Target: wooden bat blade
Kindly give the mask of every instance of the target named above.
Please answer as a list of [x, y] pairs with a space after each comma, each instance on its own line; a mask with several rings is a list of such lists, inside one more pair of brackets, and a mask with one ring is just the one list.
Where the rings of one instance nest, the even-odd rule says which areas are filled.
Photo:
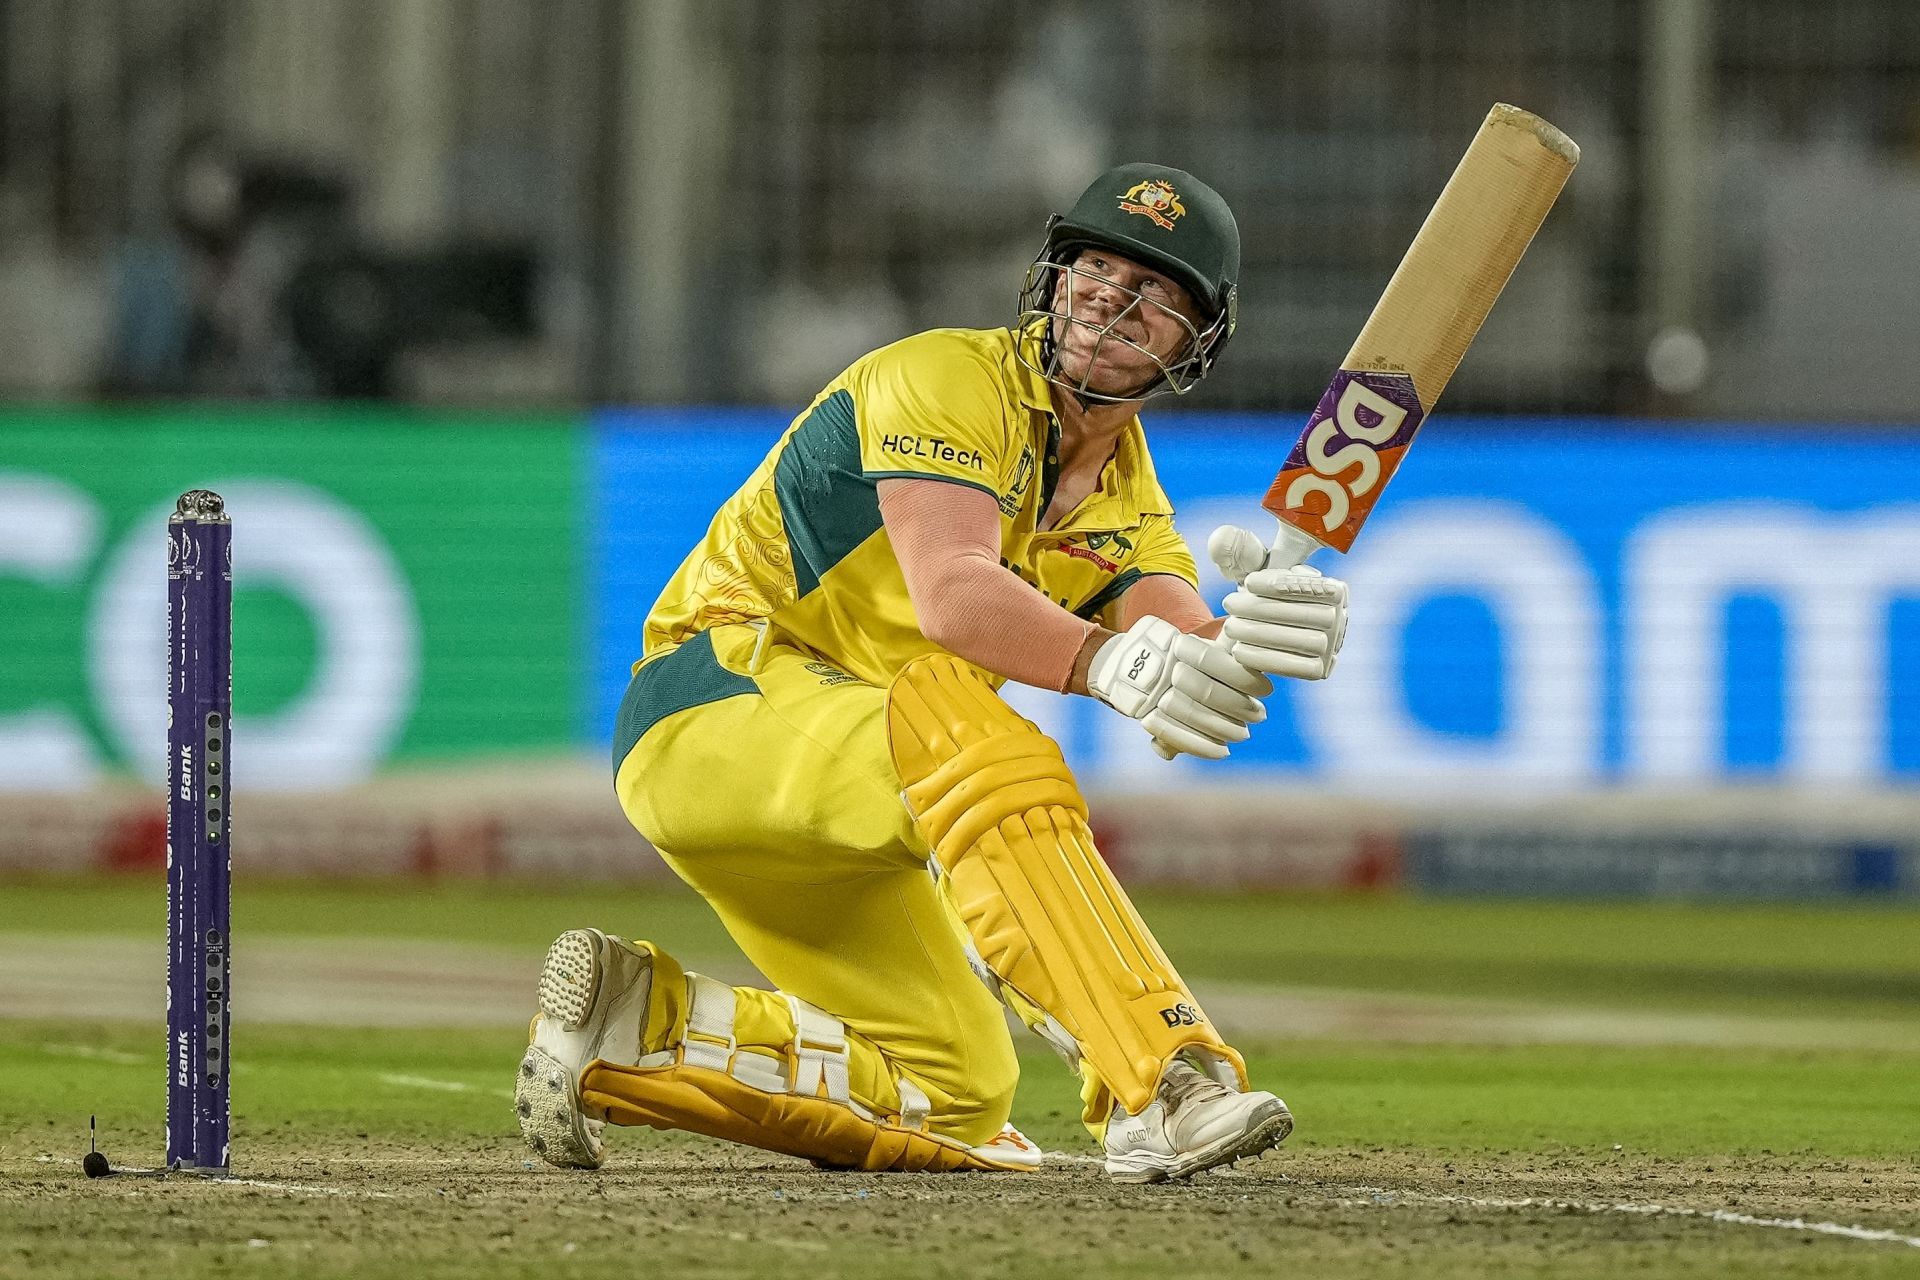
[[1576, 165], [1580, 150], [1562, 131], [1527, 111], [1497, 103], [1480, 128], [1303, 431], [1262, 504], [1281, 521], [1324, 545], [1346, 552], [1447, 384]]

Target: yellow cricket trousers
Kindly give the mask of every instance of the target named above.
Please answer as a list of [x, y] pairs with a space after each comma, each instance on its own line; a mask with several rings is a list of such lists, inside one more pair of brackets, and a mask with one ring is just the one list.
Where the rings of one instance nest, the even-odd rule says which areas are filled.
[[[1019, 1069], [1000, 1004], [969, 968], [965, 931], [926, 867], [928, 852], [905, 808], [887, 743], [886, 692], [746, 625], [722, 625], [641, 667], [622, 706], [616, 732], [617, 794], [628, 817], [677, 874], [709, 902], [748, 959], [778, 988], [842, 1020], [848, 1028], [854, 1095], [875, 1111], [899, 1108], [893, 1081], [906, 1077], [928, 1097], [930, 1131], [974, 1145], [991, 1141], [1008, 1118]], [[743, 1016], [776, 1023], [788, 1018], [786, 1002], [772, 992], [737, 990]]]

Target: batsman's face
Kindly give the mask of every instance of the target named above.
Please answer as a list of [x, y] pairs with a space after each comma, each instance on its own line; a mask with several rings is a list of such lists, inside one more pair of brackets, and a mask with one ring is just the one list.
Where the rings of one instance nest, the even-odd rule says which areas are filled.
[[1187, 289], [1165, 274], [1105, 249], [1082, 249], [1055, 277], [1053, 304], [1060, 373], [1102, 395], [1121, 396], [1150, 386], [1161, 374], [1163, 365], [1177, 362], [1197, 340], [1197, 310]]

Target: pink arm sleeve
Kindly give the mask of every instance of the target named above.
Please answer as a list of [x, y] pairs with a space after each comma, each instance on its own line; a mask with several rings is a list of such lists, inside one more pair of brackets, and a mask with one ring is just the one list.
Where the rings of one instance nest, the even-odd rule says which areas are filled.
[[969, 486], [928, 479], [885, 479], [877, 484], [881, 514], [925, 637], [967, 661], [1017, 682], [1057, 691], [1067, 690], [1077, 654], [1096, 627], [1052, 603], [1000, 563], [998, 508], [992, 496]]
[[1224, 619], [1214, 617], [1195, 588], [1182, 578], [1171, 574], [1152, 574], [1142, 578], [1124, 593], [1119, 600], [1118, 630], [1125, 631], [1142, 617], [1151, 615], [1171, 622], [1182, 631], [1210, 638], [1218, 634]]

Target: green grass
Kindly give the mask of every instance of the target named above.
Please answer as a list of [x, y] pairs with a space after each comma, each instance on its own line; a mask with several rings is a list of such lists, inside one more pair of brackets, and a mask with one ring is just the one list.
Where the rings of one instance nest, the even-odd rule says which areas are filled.
[[[1114, 1188], [1088, 1167], [1017, 1178], [812, 1173], [804, 1164], [646, 1130], [615, 1133], [609, 1170], [589, 1177], [544, 1169], [519, 1145], [506, 1092], [520, 1045], [511, 1034], [253, 1027], [238, 1041], [234, 1173], [264, 1186], [83, 1180], [71, 1163], [84, 1149], [86, 1115], [100, 1115], [103, 1146], [123, 1168], [159, 1161], [160, 1056], [151, 1027], [0, 1022], [0, 1277], [334, 1276], [390, 1280], [607, 1273], [700, 1277], [769, 1274], [799, 1256], [810, 1275], [860, 1277], [1265, 1276], [1307, 1265], [1314, 1277], [1621, 1276], [1865, 1277], [1910, 1274], [1903, 1246], [1641, 1215], [1460, 1206], [1437, 1196], [1655, 1203], [1854, 1222], [1917, 1233], [1912, 1135], [1920, 1130], [1920, 1073], [1911, 1057], [1616, 1049], [1407, 1047], [1311, 1042], [1253, 1058], [1255, 1074], [1284, 1088], [1303, 1124], [1282, 1154], [1244, 1174], [1175, 1188]], [[1050, 1150], [1090, 1153], [1066, 1074], [1052, 1058], [1028, 1058], [1015, 1118]]]
[[[1920, 1127], [1920, 1061], [1904, 1055], [1531, 1046], [1395, 1046], [1314, 1041], [1250, 1056], [1255, 1077], [1284, 1094], [1302, 1119], [1291, 1149], [1400, 1148], [1449, 1153], [1626, 1149], [1674, 1157], [1811, 1150], [1833, 1158], [1896, 1159], [1913, 1156]], [[387, 1139], [423, 1141], [444, 1137], [518, 1142], [506, 1095], [523, 1041], [510, 1033], [316, 1029], [264, 1025], [236, 1032], [236, 1143], [245, 1152], [249, 1134], [366, 1132]], [[0, 1131], [46, 1131], [47, 1152], [75, 1152], [88, 1114], [99, 1114], [122, 1159], [136, 1163], [157, 1160], [163, 1077], [155, 1029], [125, 1023], [84, 1026], [12, 1021], [0, 1050]], [[1089, 1150], [1072, 1081], [1051, 1055], [1026, 1058], [1015, 1121], [1046, 1146]], [[453, 1092], [388, 1081], [389, 1076], [448, 1082], [472, 1091]], [[269, 1157], [269, 1149], [253, 1145], [253, 1158]]]
[[[1920, 1248], [1667, 1216], [1579, 1211], [1564, 1204], [1653, 1204], [1860, 1224], [1920, 1235], [1920, 1053], [1612, 1045], [1405, 1044], [1292, 1038], [1247, 1046], [1255, 1078], [1288, 1097], [1301, 1126], [1279, 1156], [1177, 1188], [1117, 1188], [1084, 1164], [1025, 1178], [839, 1175], [681, 1135], [619, 1132], [610, 1169], [592, 1177], [545, 1170], [519, 1144], [508, 1094], [521, 1043], [517, 1030], [311, 1028], [239, 1020], [234, 1031], [235, 1172], [274, 1186], [81, 1179], [86, 1116], [100, 1115], [103, 1148], [125, 1166], [161, 1157], [163, 1037], [158, 1024], [0, 1020], [0, 1279], [256, 1275], [414, 1279], [617, 1274], [980, 1277], [1310, 1275], [1315, 1278], [1538, 1276], [1655, 1280], [1706, 1275], [1790, 1280], [1915, 1274]], [[1920, 911], [1887, 908], [1482, 903], [1375, 897], [1147, 894], [1142, 909], [1188, 975], [1237, 985], [1453, 994], [1576, 1010], [1582, 1006], [1920, 1024]], [[679, 888], [565, 890], [478, 884], [312, 884], [243, 880], [236, 894], [236, 937], [406, 938], [482, 943], [534, 955], [561, 929], [590, 921], [657, 937], [685, 956], [728, 956], [732, 948], [705, 905]], [[0, 933], [160, 937], [164, 923], [155, 879], [0, 882]], [[1053, 1058], [1027, 1058], [1015, 1119], [1049, 1150], [1090, 1154], [1071, 1081]]]
[[[1590, 1005], [1843, 1018], [1920, 1019], [1920, 910], [1910, 906], [1487, 902], [1351, 895], [1208, 895], [1149, 892], [1138, 895], [1141, 909], [1186, 976], [1276, 985], [1572, 1002]], [[236, 935], [420, 936], [534, 949], [568, 927], [590, 922], [652, 938], [692, 956], [729, 955], [733, 947], [701, 900], [677, 885], [564, 889], [465, 883], [311, 883], [243, 879], [235, 890]], [[0, 894], [0, 931], [160, 935], [163, 925], [162, 886], [151, 877], [8, 882]]]
[[1189, 895], [1150, 895], [1146, 907], [1157, 930], [1193, 976], [1242, 977], [1250, 981], [1402, 991], [1531, 997], [1626, 1005], [1652, 1002], [1703, 1009], [1910, 1017], [1920, 1012], [1920, 914], [1913, 906], [1775, 905], [1434, 900], [1410, 898], [1244, 896], [1225, 900]]

